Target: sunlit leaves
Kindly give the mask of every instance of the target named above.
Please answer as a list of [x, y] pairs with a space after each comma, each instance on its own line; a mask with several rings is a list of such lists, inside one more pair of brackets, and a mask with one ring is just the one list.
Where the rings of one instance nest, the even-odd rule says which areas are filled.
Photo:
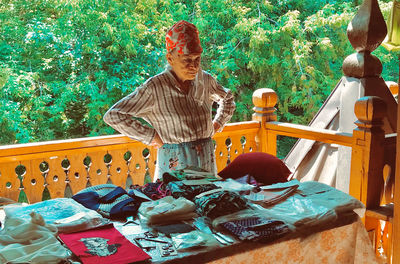
[[[165, 33], [172, 24], [184, 18], [198, 26], [204, 51], [202, 61], [203, 68], [211, 73], [226, 87], [235, 93], [237, 107], [232, 122], [251, 119], [252, 107], [251, 95], [255, 89], [265, 87], [273, 88], [279, 95], [278, 111], [279, 119], [299, 123], [306, 123], [310, 120], [342, 76], [341, 66], [344, 58], [354, 52], [347, 39], [346, 28], [356, 9], [352, 3], [340, 1], [265, 0], [261, 1], [206, 0], [190, 1], [153, 0], [0, 0], [0, 106], [2, 110], [0, 117], [1, 144], [110, 134], [114, 131], [102, 121], [102, 116], [115, 102], [135, 89], [149, 77], [162, 71], [165, 65]], [[374, 53], [382, 60], [384, 68], [383, 75], [385, 79], [395, 80], [398, 71], [395, 55], [379, 47]], [[380, 2], [385, 18], [389, 12], [391, 1]]]

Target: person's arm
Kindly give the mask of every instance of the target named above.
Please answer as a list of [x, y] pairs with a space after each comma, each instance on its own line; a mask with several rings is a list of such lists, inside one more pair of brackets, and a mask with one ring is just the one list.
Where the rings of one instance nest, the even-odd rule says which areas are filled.
[[150, 111], [154, 101], [148, 87], [144, 84], [132, 93], [122, 99], [109, 109], [102, 119], [109, 125], [119, 132], [129, 137], [149, 145], [153, 143], [153, 139], [155, 138], [156, 132], [153, 128], [143, 124], [139, 121], [132, 118], [135, 117], [143, 117]]
[[217, 113], [213, 120], [214, 132], [220, 132], [224, 126], [231, 118], [234, 112], [235, 108], [234, 98], [232, 92], [228, 89], [221, 86], [213, 77], [209, 76], [210, 91], [210, 95], [212, 100], [218, 103]]

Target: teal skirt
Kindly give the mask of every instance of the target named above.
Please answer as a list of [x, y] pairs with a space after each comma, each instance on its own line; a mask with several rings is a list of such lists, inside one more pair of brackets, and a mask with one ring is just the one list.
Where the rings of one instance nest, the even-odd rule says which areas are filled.
[[189, 167], [198, 168], [216, 175], [216, 166], [214, 149], [214, 145], [211, 138], [207, 138], [190, 142], [186, 142], [178, 144], [165, 144], [160, 148], [158, 149], [156, 167], [154, 178], [154, 182], [157, 179], [162, 179], [162, 175], [166, 172], [185, 169]]

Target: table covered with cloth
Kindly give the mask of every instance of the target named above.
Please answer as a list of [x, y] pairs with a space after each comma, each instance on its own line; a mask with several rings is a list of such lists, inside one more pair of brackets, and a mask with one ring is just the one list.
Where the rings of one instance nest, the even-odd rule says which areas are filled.
[[[273, 205], [253, 204], [248, 208], [235, 213], [217, 216], [218, 212], [214, 210], [206, 211], [213, 214], [213, 220], [209, 225], [214, 231], [223, 232], [223, 228], [230, 229], [242, 221], [246, 222], [250, 219], [263, 219], [264, 222], [253, 224], [252, 228], [261, 226], [263, 229], [250, 229], [242, 233], [243, 239], [239, 239], [231, 234], [232, 242], [225, 244], [213, 237], [214, 244], [206, 247], [194, 248], [180, 252], [172, 236], [168, 238], [161, 234], [155, 240], [173, 241], [178, 254], [166, 256], [160, 256], [162, 244], [158, 243], [156, 247], [150, 250], [144, 249], [142, 259], [147, 259], [145, 263], [298, 263], [378, 263], [363, 223], [353, 209], [360, 208], [360, 203], [350, 196], [328, 186], [313, 182], [307, 183], [289, 182], [273, 185], [264, 189], [264, 196], [273, 189], [279, 190], [284, 199]], [[69, 237], [68, 233], [76, 234], [77, 228], [81, 230], [103, 225], [104, 218], [99, 215], [92, 215], [94, 211], [80, 207], [81, 205], [68, 198], [61, 198], [23, 207], [8, 207], [9, 219], [15, 219], [15, 228], [19, 228], [21, 223], [49, 228], [54, 233], [53, 226], [65, 233], [63, 237]], [[128, 244], [137, 244], [137, 239], [155, 228], [147, 225], [142, 220], [134, 219], [133, 223], [117, 221], [108, 222], [106, 228], [113, 228], [122, 235]], [[0, 209], [0, 220], [4, 228], [1, 232], [8, 235], [7, 239], [3, 236], [3, 249], [0, 245], [0, 253], [12, 254], [13, 245], [9, 243], [16, 238], [12, 232], [5, 232], [4, 213]], [[183, 222], [199, 229], [195, 232], [207, 233], [195, 222], [205, 216]], [[32, 214], [43, 216], [44, 221], [27, 222]], [[89, 216], [91, 221], [85, 221], [85, 226], [81, 223], [72, 225], [76, 221], [84, 220]], [[288, 196], [286, 190], [295, 186], [295, 191]], [[257, 201], [257, 196], [248, 196], [249, 200]], [[14, 222], [9, 222], [8, 230], [12, 230]], [[281, 231], [285, 231], [281, 237], [273, 234]], [[31, 252], [32, 256], [38, 257], [38, 252]], [[269, 220], [280, 225], [271, 226]], [[118, 245], [113, 249], [114, 250], [123, 249]], [[81, 263], [74, 258], [71, 263]], [[265, 230], [275, 230], [271, 233], [267, 234]], [[58, 214], [62, 219], [55, 219]], [[23, 241], [19, 241], [20, 245], [24, 245]], [[27, 252], [18, 247], [21, 252]], [[211, 191], [211, 196], [215, 194]]]
[[[379, 263], [376, 256], [366, 230], [361, 220], [357, 214], [344, 216], [331, 223], [308, 230], [304, 230], [282, 238], [269, 243], [243, 242], [233, 244], [212, 249], [208, 248], [181, 253], [179, 256], [164, 258], [153, 258], [152, 263], [188, 263], [192, 264], [199, 263], [227, 264], [238, 263], [269, 263], [273, 264], [280, 263], [336, 263], [355, 263], [360, 264]], [[129, 231], [125, 232], [121, 225], [116, 225], [116, 228], [123, 234], [126, 232], [126, 238], [130, 238]]]
[[345, 264], [350, 263], [378, 263], [373, 249], [367, 233], [361, 220], [358, 218], [348, 223], [310, 234], [289, 239], [283, 239], [264, 245], [265, 244], [244, 243], [239, 246], [233, 246], [211, 252], [204, 254], [181, 260], [180, 262], [174, 261], [170, 263], [207, 263], [220, 264], [251, 263], [279, 264], [290, 263], [330, 263], [334, 264], [341, 263]]

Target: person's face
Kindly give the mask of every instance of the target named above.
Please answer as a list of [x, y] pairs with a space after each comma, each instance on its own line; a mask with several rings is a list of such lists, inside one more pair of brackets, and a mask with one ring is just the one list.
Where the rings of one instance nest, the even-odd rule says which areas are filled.
[[201, 57], [201, 53], [194, 53], [186, 55], [182, 54], [180, 54], [176, 51], [174, 49], [174, 51], [167, 53], [167, 58], [168, 62], [177, 76], [182, 82], [195, 79], [196, 75], [200, 68]]

